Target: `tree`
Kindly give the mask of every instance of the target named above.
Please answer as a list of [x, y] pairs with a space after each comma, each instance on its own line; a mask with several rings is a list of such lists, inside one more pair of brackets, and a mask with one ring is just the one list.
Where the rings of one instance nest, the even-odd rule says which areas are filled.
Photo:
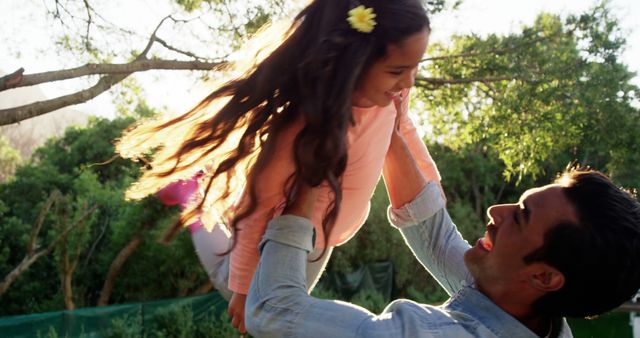
[[[24, 248], [33, 248], [33, 256], [44, 250], [51, 254], [45, 259], [30, 259], [29, 267], [10, 283], [0, 300], [0, 315], [39, 312], [94, 305], [102, 298], [102, 303], [151, 300], [195, 293], [207, 279], [193, 251], [188, 234], [182, 234], [168, 246], [156, 242], [161, 235], [178, 217], [178, 209], [164, 207], [153, 196], [141, 201], [124, 201], [124, 191], [138, 175], [138, 164], [121, 158], [115, 158], [112, 140], [134, 121], [131, 117], [112, 120], [92, 119], [87, 128], [69, 128], [63, 137], [50, 140], [36, 151], [32, 161], [18, 167], [13, 180], [0, 185], [0, 277], [9, 274], [23, 261]], [[38, 213], [53, 191], [59, 191], [47, 212], [39, 218]], [[38, 228], [38, 240], [33, 239], [31, 228]], [[143, 105], [138, 114], [150, 114]], [[139, 241], [133, 248], [128, 243]]]
[[54, 191], [48, 198], [43, 206], [37, 219], [32, 228], [26, 248], [26, 255], [18, 265], [10, 272], [6, 275], [2, 283], [0, 283], [0, 295], [6, 292], [9, 287], [28, 269], [39, 259], [48, 255], [77, 227], [78, 223], [82, 221], [96, 209], [94, 208], [88, 210], [80, 217], [78, 221], [71, 225], [67, 224], [57, 236], [43, 249], [39, 249], [38, 237], [42, 228], [45, 219], [54, 203], [59, 203], [60, 195], [59, 191]]
[[[89, 1], [64, 3], [47, 1], [50, 7], [49, 13], [60, 25], [72, 31], [58, 40], [65, 51], [75, 54], [84, 65], [65, 69], [33, 74], [25, 74], [25, 69], [21, 68], [0, 78], [0, 91], [26, 86], [90, 76], [100, 76], [99, 81], [92, 86], [74, 93], [43, 101], [0, 110], [0, 126], [15, 123], [65, 107], [88, 101], [105, 92], [134, 73], [151, 70], [189, 70], [205, 72], [203, 77], [214, 77], [216, 72], [220, 71], [227, 62], [225, 57], [240, 47], [243, 41], [270, 20], [281, 17], [299, 7], [280, 0], [174, 0], [181, 9], [176, 14], [167, 16], [160, 21], [144, 44], [140, 39], [136, 39], [142, 51], [131, 50], [129, 40], [136, 35], [109, 23]], [[170, 22], [173, 30], [197, 30], [187, 35], [174, 36], [174, 42], [161, 38], [160, 31]], [[199, 50], [208, 52], [195, 52], [179, 46], [185, 44], [184, 39], [194, 44], [203, 39], [197, 34], [207, 34], [208, 38]], [[426, 3], [434, 13], [445, 9], [446, 0], [430, 0]], [[128, 41], [124, 50], [115, 50], [115, 41]], [[110, 61], [124, 55], [132, 56], [117, 63]], [[192, 14], [198, 15], [192, 19], [179, 19]], [[103, 34], [110, 37], [103, 40], [95, 37]], [[456, 8], [460, 1], [451, 1]], [[74, 26], [83, 28], [78, 31], [73, 31]], [[214, 50], [208, 46], [218, 46]]]
[[[428, 127], [427, 139], [430, 151], [440, 168], [451, 214], [466, 238], [474, 239], [482, 233], [486, 209], [490, 204], [517, 199], [524, 187], [548, 182], [563, 167], [575, 160], [609, 172], [619, 184], [638, 187], [640, 151], [636, 134], [640, 127], [639, 111], [631, 103], [637, 99], [640, 91], [629, 82], [633, 74], [617, 59], [625, 43], [604, 3], [587, 13], [563, 19], [551, 14], [542, 14], [532, 26], [510, 35], [462, 36], [453, 38], [450, 44], [433, 46], [433, 56], [424, 61], [416, 84], [418, 97], [411, 110], [420, 112]], [[191, 293], [207, 280], [191, 250], [188, 236], [180, 236], [167, 248], [154, 241], [174, 219], [178, 211], [165, 208], [151, 198], [138, 202], [123, 201], [123, 190], [137, 178], [139, 164], [113, 158], [112, 142], [134, 118], [119, 118], [112, 121], [93, 119], [88, 128], [71, 128], [61, 138], [51, 140], [36, 152], [32, 162], [19, 166], [12, 181], [0, 185], [0, 271], [9, 271], [20, 263], [21, 253], [29, 242], [29, 230], [37, 218], [37, 212], [52, 191], [58, 190], [72, 205], [49, 216], [45, 221], [59, 225], [46, 233], [48, 241], [63, 231], [65, 217], [70, 220], [87, 206], [99, 206], [83, 227], [88, 235], [69, 236], [56, 253], [57, 260], [39, 260], [0, 298], [0, 314], [11, 314], [59, 309], [66, 300], [56, 292], [67, 285], [72, 285], [73, 303], [78, 306], [144, 300]], [[379, 188], [373, 200], [371, 217], [356, 238], [336, 251], [328, 269], [334, 272], [346, 272], [364, 263], [379, 260], [392, 260], [397, 268], [396, 282], [398, 294], [425, 300], [440, 299], [436, 284], [423, 273], [413, 273], [415, 264], [398, 234], [390, 235], [385, 213], [387, 200]], [[66, 2], [63, 6], [80, 6], [68, 12], [77, 14], [84, 10], [94, 14], [90, 17], [76, 17], [84, 31], [77, 38], [67, 37], [61, 46], [81, 56], [80, 60], [108, 66], [117, 54], [89, 34], [100, 28], [94, 20], [99, 12], [85, 2]], [[196, 22], [167, 18], [151, 38], [152, 46], [166, 46], [163, 51], [132, 52], [127, 54], [154, 60], [180, 55], [182, 61], [195, 59], [162, 39], [163, 25], [172, 24], [174, 28]], [[245, 21], [236, 22], [225, 30], [217, 26], [215, 30], [234, 38], [223, 47], [234, 50], [241, 39], [267, 17], [256, 12]], [[218, 13], [222, 25], [230, 23], [225, 6], [239, 2], [180, 0], [178, 4], [192, 13]], [[209, 55], [206, 60], [224, 63], [224, 52], [219, 55]], [[137, 116], [152, 114], [141, 104]], [[63, 15], [62, 3], [56, 1], [52, 7]], [[416, 290], [433, 290], [433, 296]], [[154, 288], [147, 288], [150, 280], [154, 280]], [[66, 16], [61, 21], [75, 20]]]
[[558, 16], [541, 13], [532, 27], [524, 27], [521, 33], [505, 36], [491, 35], [485, 38], [470, 36], [454, 37], [450, 46], [434, 45], [435, 54], [449, 56], [429, 59], [423, 70], [437, 78], [480, 79], [474, 82], [433, 86], [420, 82], [423, 108], [430, 113], [423, 118], [433, 131], [429, 137], [457, 151], [470, 151], [479, 156], [499, 158], [505, 164], [504, 177], [518, 181], [528, 177], [535, 178], [544, 175], [550, 175], [573, 160], [605, 170], [622, 180], [624, 175], [629, 176], [625, 183], [636, 184], [628, 173], [639, 169], [635, 160], [639, 145], [636, 136], [640, 112], [631, 103], [638, 99], [640, 90], [629, 82], [633, 75], [618, 59], [625, 42], [605, 3], [596, 6], [588, 13], [569, 17], [563, 22]]

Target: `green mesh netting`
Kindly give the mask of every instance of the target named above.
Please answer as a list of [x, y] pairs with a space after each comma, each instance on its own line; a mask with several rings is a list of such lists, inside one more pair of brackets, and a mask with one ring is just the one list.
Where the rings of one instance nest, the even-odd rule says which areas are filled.
[[55, 337], [103, 337], [108, 334], [116, 321], [128, 321], [136, 324], [131, 326], [135, 330], [139, 330], [139, 337], [145, 337], [145, 330], [152, 330], [157, 323], [168, 310], [184, 307], [189, 308], [194, 320], [220, 315], [226, 311], [227, 303], [216, 291], [206, 295], [148, 302], [79, 309], [70, 311], [63, 311], [26, 315], [4, 317], [0, 319], [0, 337], [23, 337], [27, 338], [51, 336], [51, 330], [55, 331]]

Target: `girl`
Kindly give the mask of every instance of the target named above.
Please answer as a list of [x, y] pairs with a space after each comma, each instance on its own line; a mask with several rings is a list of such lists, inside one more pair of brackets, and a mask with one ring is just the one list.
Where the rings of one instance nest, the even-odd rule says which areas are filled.
[[[117, 147], [124, 157], [138, 157], [153, 148], [156, 152], [150, 167], [128, 193], [129, 198], [141, 198], [176, 180], [188, 178], [204, 167], [205, 174], [201, 181], [204, 195], [197, 207], [210, 225], [221, 219], [232, 229], [228, 287], [233, 293], [229, 306], [232, 323], [244, 333], [244, 301], [259, 258], [258, 244], [269, 220], [278, 215], [295, 196], [296, 188], [303, 183], [321, 188], [313, 220], [316, 227], [315, 251], [310, 254], [308, 268], [308, 290], [312, 289], [334, 248], [351, 238], [367, 218], [370, 199], [381, 173], [393, 128], [397, 122], [424, 174], [430, 180], [439, 180], [437, 169], [406, 113], [408, 90], [413, 84], [418, 65], [426, 49], [429, 32], [429, 21], [420, 0], [314, 0], [297, 15], [282, 41], [264, 60], [256, 61], [242, 74], [214, 91], [190, 112], [169, 121], [147, 122], [125, 133]], [[394, 204], [394, 181], [386, 180], [387, 189]], [[243, 191], [240, 200], [234, 200], [233, 191]], [[185, 213], [184, 222], [199, 212], [194, 211]]]

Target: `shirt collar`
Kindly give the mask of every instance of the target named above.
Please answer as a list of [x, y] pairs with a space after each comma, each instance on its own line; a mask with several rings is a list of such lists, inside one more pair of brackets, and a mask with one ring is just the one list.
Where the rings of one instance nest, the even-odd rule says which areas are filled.
[[[504, 311], [483, 294], [472, 286], [465, 286], [451, 297], [447, 303], [443, 304], [443, 308], [449, 311], [460, 312], [472, 317], [489, 329], [497, 337], [523, 337], [540, 338], [534, 333], [516, 319]], [[565, 320], [563, 318], [562, 323], [563, 327], [559, 337], [564, 338], [568, 338], [573, 337], [570, 329]]]

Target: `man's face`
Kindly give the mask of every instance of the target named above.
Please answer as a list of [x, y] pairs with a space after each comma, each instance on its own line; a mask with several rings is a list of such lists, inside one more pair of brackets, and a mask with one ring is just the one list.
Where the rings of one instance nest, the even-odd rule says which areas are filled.
[[475, 280], [478, 289], [488, 294], [494, 294], [517, 287], [520, 283], [527, 283], [529, 277], [523, 257], [543, 245], [545, 233], [553, 227], [566, 222], [577, 224], [577, 217], [572, 205], [563, 193], [561, 185], [554, 184], [528, 190], [521, 197], [518, 203], [491, 206], [487, 211], [489, 219], [485, 236], [477, 241], [476, 245], [465, 253], [465, 262]]

